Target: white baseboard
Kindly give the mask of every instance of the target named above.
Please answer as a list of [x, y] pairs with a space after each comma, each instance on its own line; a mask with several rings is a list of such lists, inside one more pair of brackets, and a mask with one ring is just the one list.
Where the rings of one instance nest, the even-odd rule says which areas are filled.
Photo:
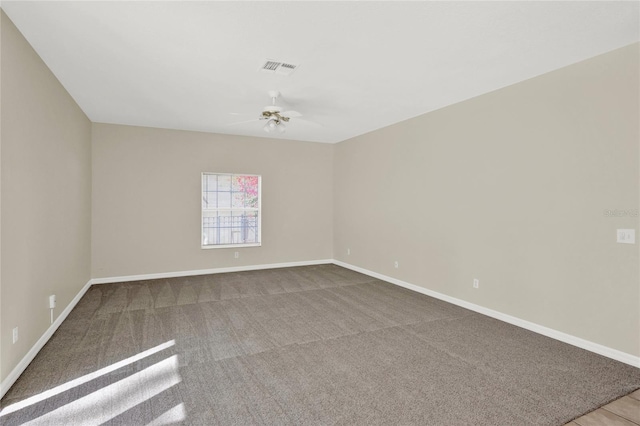
[[95, 278], [91, 280], [92, 284], [99, 284], [125, 282], [145, 280], [191, 276], [212, 274], [270, 269], [291, 267], [319, 265], [324, 264], [330, 264], [334, 262], [333, 259], [323, 259], [321, 260], [303, 261], [268, 264], [264, 264], [240, 266], [196, 270], [180, 271], [160, 273], [134, 275], [100, 278]]
[[630, 365], [635, 367], [640, 368], [640, 357], [636, 356], [599, 344], [562, 332], [531, 322], [487, 308], [406, 282], [356, 266], [341, 261], [335, 260], [332, 263], [408, 289], [439, 299], [514, 325], [560, 341]]
[[0, 398], [2, 398], [19, 377], [33, 360], [38, 353], [44, 346], [84, 295], [93, 283], [90, 279], [60, 314], [40, 338], [18, 364], [0, 384]]

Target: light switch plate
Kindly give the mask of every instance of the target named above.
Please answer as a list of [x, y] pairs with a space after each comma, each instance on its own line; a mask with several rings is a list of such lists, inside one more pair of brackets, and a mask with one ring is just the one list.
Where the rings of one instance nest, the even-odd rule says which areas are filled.
[[619, 243], [631, 244], [635, 244], [635, 229], [617, 229], [617, 238], [616, 242]]

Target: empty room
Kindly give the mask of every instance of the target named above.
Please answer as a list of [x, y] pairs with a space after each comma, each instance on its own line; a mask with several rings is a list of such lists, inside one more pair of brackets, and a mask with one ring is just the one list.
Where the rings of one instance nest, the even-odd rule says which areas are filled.
[[0, 34], [0, 425], [544, 425], [549, 426], [640, 425], [640, 135], [640, 2], [636, 1], [380, 1], [1, 1]]

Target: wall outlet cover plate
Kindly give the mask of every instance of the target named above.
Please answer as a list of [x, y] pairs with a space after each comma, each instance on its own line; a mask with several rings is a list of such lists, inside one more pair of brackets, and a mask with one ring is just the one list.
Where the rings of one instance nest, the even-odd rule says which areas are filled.
[[618, 243], [631, 244], [635, 244], [635, 229], [617, 229], [617, 237], [616, 242]]

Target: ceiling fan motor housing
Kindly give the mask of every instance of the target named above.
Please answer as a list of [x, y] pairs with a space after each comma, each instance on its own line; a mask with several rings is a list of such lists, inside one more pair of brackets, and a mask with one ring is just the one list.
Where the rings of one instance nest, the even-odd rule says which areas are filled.
[[280, 106], [274, 105], [268, 105], [263, 108], [263, 112], [275, 112], [279, 113], [282, 110]]

